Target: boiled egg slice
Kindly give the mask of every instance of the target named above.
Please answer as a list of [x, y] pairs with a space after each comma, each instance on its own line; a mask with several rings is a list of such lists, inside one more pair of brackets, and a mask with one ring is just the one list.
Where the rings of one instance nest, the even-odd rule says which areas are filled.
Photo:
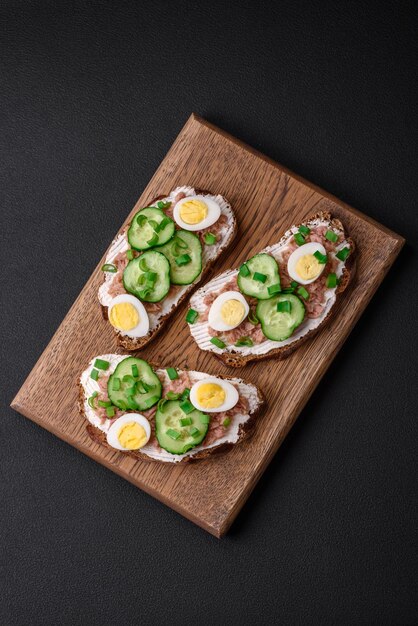
[[186, 197], [180, 200], [175, 204], [173, 212], [173, 217], [176, 223], [183, 229], [190, 231], [198, 231], [210, 227], [219, 219], [221, 212], [220, 206], [212, 199], [206, 196], [197, 195]]
[[121, 450], [138, 450], [147, 444], [151, 435], [151, 428], [149, 422], [143, 415], [134, 413], [129, 413], [123, 415], [114, 421], [107, 434], [107, 442], [114, 448]]
[[322, 273], [326, 264], [320, 262], [315, 256], [315, 252], [318, 252], [326, 256], [326, 249], [319, 243], [315, 242], [311, 242], [302, 245], [295, 250], [289, 257], [287, 265], [288, 275], [294, 280], [303, 285], [307, 285], [317, 280]]
[[212, 377], [203, 379], [195, 383], [191, 388], [189, 397], [190, 401], [196, 409], [209, 413], [214, 412], [223, 412], [232, 409], [237, 403], [239, 399], [239, 395], [237, 390], [230, 382], [217, 378]]
[[219, 295], [214, 301], [209, 310], [208, 321], [209, 326], [215, 330], [220, 331], [226, 331], [236, 328], [247, 316], [249, 312], [249, 306], [244, 296], [240, 293], [236, 291], [227, 291]]
[[149, 318], [146, 310], [144, 306], [138, 299], [131, 295], [127, 294], [122, 294], [113, 298], [108, 308], [108, 318], [113, 327], [129, 337], [135, 338], [145, 336], [149, 330]]

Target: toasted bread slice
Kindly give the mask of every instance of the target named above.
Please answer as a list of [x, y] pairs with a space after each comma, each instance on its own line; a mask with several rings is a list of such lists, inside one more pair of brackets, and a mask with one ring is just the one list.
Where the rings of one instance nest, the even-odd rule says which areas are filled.
[[[203, 246], [202, 265], [202, 272], [192, 284], [181, 286], [172, 285], [171, 291], [157, 306], [149, 303], [143, 302], [148, 314], [150, 322], [149, 332], [144, 337], [132, 338], [115, 329], [119, 346], [129, 351], [139, 350], [149, 343], [163, 327], [167, 320], [201, 280], [209, 273], [211, 268], [235, 237], [237, 230], [237, 222], [231, 206], [223, 196], [219, 195], [214, 196], [207, 191], [187, 186], [182, 186], [173, 190], [167, 195], [161, 195], [151, 201], [148, 206], [152, 205], [159, 201], [170, 201], [172, 210], [179, 195], [189, 196], [198, 194], [207, 196], [217, 202], [221, 209], [220, 223], [215, 223], [212, 228], [217, 228], [219, 238], [216, 244]], [[104, 319], [108, 319], [107, 311], [112, 298], [119, 293], [126, 293], [121, 281], [123, 273], [123, 268], [116, 273], [106, 273], [98, 294]], [[105, 259], [105, 264], [113, 264], [116, 257], [120, 256], [130, 248], [127, 237], [127, 228], [125, 227], [112, 242]]]
[[[337, 287], [332, 289], [323, 287], [323, 300], [320, 305], [321, 313], [315, 317], [306, 316], [304, 321], [289, 338], [283, 341], [273, 341], [263, 336], [251, 346], [236, 347], [233, 342], [224, 348], [219, 348], [210, 341], [213, 335], [207, 320], [208, 306], [205, 302], [205, 297], [210, 294], [209, 299], [222, 292], [222, 288], [229, 283], [233, 285], [237, 278], [239, 269], [229, 270], [215, 277], [196, 292], [190, 299], [190, 307], [199, 313], [201, 320], [189, 325], [190, 331], [199, 348], [203, 350], [212, 352], [226, 364], [237, 368], [245, 366], [249, 362], [273, 357], [282, 359], [287, 357], [302, 344], [313, 336], [328, 322], [336, 308], [335, 305], [352, 280], [355, 272], [355, 243], [347, 234], [340, 220], [335, 218], [328, 212], [320, 212], [306, 219], [302, 224], [315, 232], [327, 229], [333, 230], [340, 237], [333, 252], [328, 249], [328, 256], [333, 255], [333, 260], [336, 266], [335, 271], [339, 281]], [[288, 266], [282, 262], [282, 254], [289, 250], [289, 246], [301, 225], [290, 228], [277, 243], [260, 251], [272, 255], [278, 262], [279, 268]], [[350, 253], [345, 261], [340, 261], [334, 255], [345, 247], [350, 247]], [[332, 248], [332, 244], [325, 239], [324, 244]]]
[[[160, 448], [154, 434], [154, 421], [156, 406], [142, 413], [150, 422], [153, 435], [147, 445], [137, 451], [119, 451], [109, 445], [107, 441], [107, 433], [114, 420], [104, 417], [91, 407], [88, 401], [94, 392], [103, 393], [107, 379], [114, 371], [117, 365], [129, 355], [105, 354], [93, 358], [89, 365], [78, 380], [79, 396], [79, 412], [87, 420], [86, 429], [91, 439], [116, 452], [130, 456], [136, 459], [154, 462], [184, 463], [204, 459], [220, 453], [225, 453], [251, 435], [265, 403], [263, 395], [259, 388], [251, 383], [245, 382], [240, 378], [223, 378], [235, 386], [239, 393], [239, 411], [226, 412], [222, 417], [230, 417], [230, 424], [225, 428], [216, 421], [216, 417], [221, 415], [213, 412], [208, 433], [201, 444], [181, 455], [172, 454]], [[181, 385], [187, 386], [210, 375], [195, 371], [177, 370], [178, 376], [176, 391], [181, 391]], [[90, 376], [96, 358], [102, 359], [110, 363], [109, 368], [98, 381], [93, 380]], [[165, 369], [153, 368], [163, 385], [163, 396], [170, 388], [171, 382]], [[133, 411], [124, 411], [128, 413]]]

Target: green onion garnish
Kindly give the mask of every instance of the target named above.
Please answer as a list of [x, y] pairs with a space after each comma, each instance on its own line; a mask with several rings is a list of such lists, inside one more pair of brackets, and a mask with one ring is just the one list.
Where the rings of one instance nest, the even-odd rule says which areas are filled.
[[139, 262], [139, 267], [141, 270], [141, 271], [145, 272], [149, 271], [149, 269], [146, 262], [146, 259], [142, 258], [141, 258]]
[[302, 286], [300, 286], [297, 291], [298, 295], [299, 295], [306, 300], [310, 299], [309, 298], [309, 292]]
[[289, 301], [281, 301], [277, 303], [277, 308], [276, 306], [277, 312], [281, 312], [290, 313], [291, 311], [291, 302]]
[[98, 403], [99, 406], [103, 408], [111, 407], [112, 403], [109, 399], [109, 401], [105, 401], [99, 400]]
[[193, 437], [195, 437], [200, 434], [200, 430], [194, 426], [190, 429], [189, 430], [189, 434]]
[[161, 412], [164, 412], [164, 407], [167, 402], [167, 400], [165, 399], [160, 399], [157, 405], [157, 409]]
[[96, 359], [94, 363], [94, 367], [101, 370], [106, 370], [108, 369], [110, 364], [108, 361], [100, 359]]
[[173, 380], [178, 379], [178, 374], [175, 368], [171, 367], [170, 367], [166, 369], [167, 374], [170, 380]]
[[310, 234], [311, 231], [310, 228], [304, 225], [301, 225], [299, 228], [299, 233], [303, 235], [305, 237]]
[[175, 241], [179, 248], [184, 249], [188, 248], [188, 245], [181, 237], [177, 236], [175, 237]]
[[188, 417], [184, 418], [181, 418], [180, 421], [180, 425], [183, 426], [187, 426], [192, 424], [192, 418]]
[[137, 293], [139, 297], [139, 298], [144, 300], [148, 297], [152, 290], [148, 288], [146, 288]]
[[134, 251], [132, 249], [128, 249], [126, 252], [126, 256], [128, 259], [129, 260], [133, 260], [135, 258]]
[[336, 257], [340, 260], [344, 262], [346, 260], [350, 253], [350, 249], [349, 247], [345, 247], [338, 252], [336, 253]]
[[190, 324], [194, 324], [196, 321], [199, 315], [198, 312], [192, 309], [189, 309], [186, 315], [186, 322], [188, 322]]
[[181, 395], [181, 399], [184, 400], [188, 398], [189, 398], [190, 394], [190, 390], [189, 388], [185, 388], [182, 393]]
[[101, 271], [115, 273], [117, 272], [117, 268], [114, 264], [106, 263], [101, 267]]
[[181, 435], [181, 433], [176, 430], [169, 428], [166, 432], [167, 435], [171, 438], [175, 440], [179, 439]]
[[250, 312], [247, 319], [251, 324], [255, 325], [259, 324], [259, 319], [258, 319], [253, 311], [250, 311]]
[[227, 418], [224, 419], [223, 424], [223, 425], [225, 428], [229, 426], [231, 422], [231, 419], [227, 417]]
[[159, 224], [159, 223], [154, 220], [150, 219], [148, 222], [152, 229], [156, 232], [158, 230]]
[[303, 235], [299, 232], [294, 234], [294, 239], [298, 246], [300, 246], [304, 244], [305, 243], [305, 239]]
[[334, 231], [330, 230], [328, 230], [325, 234], [325, 238], [331, 242], [336, 243], [338, 240], [338, 236]]
[[157, 233], [153, 233], [155, 234], [151, 237], [151, 239], [147, 241], [147, 243], [149, 246], [153, 246], [157, 244], [159, 240], [159, 237]]
[[268, 287], [268, 294], [272, 296], [280, 292], [281, 291], [281, 287], [280, 283], [277, 283]]
[[94, 409], [96, 408], [94, 404], [94, 401], [98, 394], [97, 390], [96, 392], [95, 390], [90, 397], [88, 399], [88, 403], [91, 408]]
[[295, 281], [291, 281], [290, 286], [291, 288], [296, 289], [298, 287], [298, 283]]
[[267, 279], [267, 276], [264, 274], [258, 272], [254, 272], [253, 276], [253, 280], [260, 281], [258, 282], [265, 283]]
[[92, 369], [90, 376], [93, 380], [97, 381], [99, 376], [99, 371], [96, 369]]
[[136, 364], [133, 364], [131, 368], [132, 372], [132, 376], [134, 377], [138, 377], [139, 376], [138, 367]]
[[146, 383], [145, 381], [141, 381], [142, 385], [146, 392], [148, 392], [154, 388], [155, 386], [156, 385], [151, 385]]
[[148, 221], [146, 216], [143, 214], [139, 214], [136, 221], [137, 221], [137, 224], [141, 227]]
[[158, 276], [158, 273], [150, 271], [148, 271], [144, 274], [146, 281], [151, 281], [149, 282], [153, 283], [157, 280]]
[[133, 396], [127, 396], [127, 401], [128, 407], [132, 410], [138, 410], [138, 406], [134, 399], [133, 400]]
[[181, 396], [181, 394], [170, 391], [166, 394], [166, 399], [169, 400], [176, 400], [180, 398]]
[[212, 245], [216, 243], [217, 239], [215, 235], [209, 232], [204, 234], [204, 240], [205, 244], [210, 245]]
[[194, 407], [189, 400], [184, 400], [180, 405], [180, 407], [184, 413], [188, 414], [196, 409]]
[[121, 386], [121, 383], [120, 378], [116, 377], [115, 376], [112, 380], [112, 390], [115, 391], [119, 391]]
[[243, 277], [248, 277], [250, 274], [251, 272], [245, 262], [244, 264], [242, 264], [239, 270], [239, 275]]
[[135, 380], [133, 376], [131, 375], [124, 375], [122, 379], [123, 383], [127, 384], [131, 386], [135, 384]]
[[337, 277], [335, 273], [329, 273], [326, 280], [326, 284], [327, 288], [335, 288], [337, 285]]
[[210, 422], [210, 416], [206, 414], [202, 414], [201, 418], [201, 422], [204, 424], [209, 424]]
[[223, 341], [216, 337], [212, 337], [210, 340], [211, 343], [220, 349], [225, 348], [226, 344]]
[[281, 293], [284, 294], [293, 294], [294, 292], [294, 288], [290, 287], [282, 289]]
[[191, 258], [188, 254], [184, 254], [182, 255], [177, 257], [175, 261], [177, 265], [181, 266], [190, 263], [192, 259]]
[[157, 225], [156, 231], [159, 232], [163, 230], [170, 222], [171, 221], [168, 217], [164, 217], [161, 222]]
[[146, 387], [145, 386], [144, 382], [140, 380], [135, 383], [135, 388], [139, 394], [144, 395], [148, 391]]
[[235, 344], [236, 347], [241, 347], [246, 346], [251, 347], [253, 346], [253, 342], [251, 338], [249, 337], [242, 337], [238, 339]]
[[106, 408], [106, 414], [108, 418], [110, 418], [114, 417], [115, 413], [115, 407], [113, 406], [111, 406]]
[[327, 255], [322, 254], [319, 250], [318, 250], [314, 252], [314, 257], [317, 259], [320, 264], [326, 264], [327, 262]]
[[164, 210], [171, 206], [171, 201], [158, 201], [157, 203], [157, 207], [162, 210]]
[[[125, 389], [124, 391], [126, 396], [129, 397], [135, 396], [137, 392], [137, 388], [136, 385], [132, 385], [134, 386]], [[139, 391], [139, 393], [144, 393], [143, 391]]]

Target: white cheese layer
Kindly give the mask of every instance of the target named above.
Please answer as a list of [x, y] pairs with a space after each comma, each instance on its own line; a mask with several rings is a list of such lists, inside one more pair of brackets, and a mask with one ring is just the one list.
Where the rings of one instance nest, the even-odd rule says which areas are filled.
[[[248, 413], [231, 416], [231, 423], [224, 435], [209, 445], [202, 444], [182, 455], [175, 455], [156, 447], [152, 444], [148, 444], [139, 450], [154, 460], [176, 463], [187, 457], [191, 457], [201, 450], [209, 449], [224, 443], [236, 443], [239, 438], [239, 427], [249, 420], [251, 415], [257, 410], [259, 403], [257, 388], [251, 384], [245, 383], [239, 378], [228, 378], [230, 382], [237, 385], [240, 397], [247, 398], [249, 408]], [[112, 374], [118, 365], [127, 355], [105, 354], [94, 357], [85, 371], [81, 375], [80, 381], [84, 391], [84, 413], [89, 422], [105, 433], [109, 430], [112, 420], [100, 418], [88, 404], [88, 399], [95, 391], [100, 392], [100, 388], [98, 382], [92, 379], [90, 376], [96, 357], [107, 361], [111, 364], [105, 374]], [[187, 371], [192, 384], [209, 376], [209, 374], [196, 371]], [[168, 383], [169, 379], [165, 369], [157, 369], [156, 373], [163, 384]]]

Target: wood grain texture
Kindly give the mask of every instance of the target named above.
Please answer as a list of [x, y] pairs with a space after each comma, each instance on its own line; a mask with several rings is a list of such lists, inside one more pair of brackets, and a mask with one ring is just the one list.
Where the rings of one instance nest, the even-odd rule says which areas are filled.
[[[239, 234], [230, 251], [221, 258], [212, 271], [218, 273], [236, 265], [260, 249], [276, 241], [284, 230], [318, 210], [329, 210], [341, 220], [358, 247], [357, 274], [354, 283], [342, 297], [337, 314], [325, 329], [286, 360], [254, 363], [242, 370], [243, 377], [259, 385], [267, 397], [267, 409], [261, 417], [253, 437], [235, 448], [226, 455], [189, 465], [174, 467], [170, 465], [141, 462], [94, 444], [87, 435], [84, 421], [78, 413], [76, 379], [94, 355], [109, 352], [124, 352], [116, 347], [116, 338], [109, 324], [103, 320], [96, 293], [102, 280], [102, 259], [12, 403], [13, 408], [163, 502], [217, 537], [222, 536], [228, 529], [313, 391], [383, 279], [405, 242], [401, 237], [193, 114], [187, 122], [126, 221], [152, 198], [178, 185], [189, 184], [222, 194], [232, 203], [238, 219]], [[140, 355], [163, 365], [175, 365], [227, 376], [235, 372], [218, 361], [212, 354], [198, 351], [183, 318], [188, 307], [186, 301], [170, 320], [166, 329]]]

